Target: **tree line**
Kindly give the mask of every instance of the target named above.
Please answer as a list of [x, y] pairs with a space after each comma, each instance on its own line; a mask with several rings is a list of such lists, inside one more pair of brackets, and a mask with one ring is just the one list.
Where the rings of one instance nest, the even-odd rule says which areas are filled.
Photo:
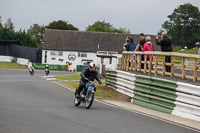
[[[200, 12], [198, 8], [189, 3], [186, 3], [186, 4], [178, 6], [178, 7], [174, 9], [173, 13], [171, 15], [167, 15], [169, 20], [165, 21], [162, 25], [162, 27], [158, 33], [159, 34], [164, 31], [168, 32], [168, 36], [172, 38], [174, 47], [175, 46], [179, 46], [183, 48], [183, 47], [188, 46], [186, 47], [191, 48], [195, 47], [195, 42], [200, 41]], [[29, 29], [28, 30], [24, 30], [20, 29], [19, 31], [15, 31], [13, 21], [12, 23], [11, 18], [7, 19], [7, 23], [2, 24], [1, 17], [0, 18], [0, 40], [15, 40], [19, 41], [25, 46], [36, 47], [40, 49], [42, 49], [42, 45], [43, 41], [44, 33], [45, 28], [51, 29], [68, 30], [72, 30], [79, 31], [79, 29], [67, 21], [60, 20], [51, 22], [47, 25], [43, 25], [35, 24], [31, 25]], [[105, 22], [105, 20], [101, 21], [97, 20], [94, 24], [86, 26], [86, 31], [106, 32], [113, 33], [123, 33], [130, 34], [130, 29], [122, 28], [117, 28], [108, 22]]]

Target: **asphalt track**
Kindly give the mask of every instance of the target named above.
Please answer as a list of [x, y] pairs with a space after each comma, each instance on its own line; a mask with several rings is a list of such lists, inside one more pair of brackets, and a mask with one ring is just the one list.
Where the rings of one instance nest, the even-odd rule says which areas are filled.
[[[69, 90], [52, 82], [53, 81], [47, 81], [41, 78], [41, 76], [44, 76], [44, 71], [36, 71], [34, 76], [30, 76], [27, 70], [14, 70], [0, 69], [0, 133], [196, 133], [200, 131], [198, 131], [187, 127], [181, 126], [171, 123], [136, 113], [119, 108], [110, 106], [99, 102], [98, 101], [94, 101], [92, 108], [88, 110], [84, 108], [83, 104], [79, 107], [75, 107], [73, 103], [74, 96], [72, 91]], [[66, 72], [51, 72], [51, 74], [56, 75], [71, 74]]]

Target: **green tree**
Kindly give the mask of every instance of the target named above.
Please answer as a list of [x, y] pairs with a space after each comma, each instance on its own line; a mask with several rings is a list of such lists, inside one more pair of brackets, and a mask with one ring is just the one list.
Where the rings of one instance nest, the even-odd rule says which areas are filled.
[[95, 24], [89, 25], [87, 28], [86, 26], [86, 31], [92, 31], [101, 32], [105, 32], [120, 33], [130, 33], [130, 29], [122, 28], [118, 28], [120, 29], [115, 28], [114, 26], [107, 22], [103, 21], [98, 21], [94, 23]]
[[57, 20], [59, 21], [54, 21], [48, 24], [50, 25], [46, 26], [46, 28], [51, 29], [68, 30], [74, 30], [78, 31], [79, 29], [75, 27], [71, 24], [68, 23], [68, 21]]
[[170, 15], [168, 15], [169, 21], [165, 21], [163, 25], [162, 26], [168, 33], [168, 35], [172, 37], [174, 45], [183, 47], [186, 46], [189, 48], [191, 48], [195, 46], [195, 42], [199, 40], [200, 40], [200, 13], [198, 7], [196, 7], [191, 4], [187, 3], [188, 4], [180, 5], [178, 8], [174, 9], [173, 13]]
[[37, 47], [41, 49], [42, 47], [43, 40], [45, 27], [44, 25], [39, 26], [41, 25], [38, 24], [34, 24], [31, 26], [30, 27], [27, 31], [27, 34], [30, 34], [36, 41], [38, 45]]

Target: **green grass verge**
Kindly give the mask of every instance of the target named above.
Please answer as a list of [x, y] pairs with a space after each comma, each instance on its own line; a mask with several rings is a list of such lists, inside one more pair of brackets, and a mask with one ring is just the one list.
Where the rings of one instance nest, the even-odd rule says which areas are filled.
[[[103, 99], [107, 99], [118, 100], [118, 98], [119, 98], [121, 94], [118, 92], [110, 88], [106, 87], [105, 86], [105, 80], [104, 82], [103, 80], [101, 85], [97, 84], [95, 85], [97, 90], [96, 89], [95, 98]], [[54, 77], [61, 80], [80, 80], [81, 76], [80, 78], [80, 74], [75, 74], [73, 75], [69, 75], [59, 76]], [[66, 82], [62, 82], [62, 83], [71, 88], [75, 90], [77, 87], [78, 89], [79, 83], [79, 81], [64, 81]]]
[[26, 67], [22, 65], [16, 63], [4, 62], [0, 62], [0, 68], [13, 69], [26, 69]]

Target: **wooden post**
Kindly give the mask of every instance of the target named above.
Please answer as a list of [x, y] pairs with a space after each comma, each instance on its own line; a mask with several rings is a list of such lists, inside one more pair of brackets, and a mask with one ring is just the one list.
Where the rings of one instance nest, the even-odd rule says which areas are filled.
[[185, 77], [185, 68], [184, 57], [182, 57], [182, 79], [186, 78]]
[[146, 72], [147, 60], [147, 54], [143, 55], [145, 56], [144, 65], [144, 75]]
[[196, 82], [197, 78], [197, 59], [195, 59], [194, 68], [194, 73], [193, 82]]
[[123, 66], [124, 58], [124, 54], [122, 52], [121, 64], [121, 70], [123, 70]]
[[163, 59], [162, 68], [162, 76], [165, 76], [165, 55], [163, 55]]
[[157, 76], [157, 69], [158, 59], [158, 55], [156, 55], [155, 58], [155, 71], [154, 76]]
[[127, 54], [124, 54], [124, 58], [123, 65], [123, 70], [125, 70], [126, 66], [126, 60]]
[[133, 69], [133, 54], [131, 54], [131, 72]]
[[151, 71], [152, 61], [152, 55], [150, 55], [150, 60], [148, 68], [149, 66], [149, 70], [148, 75], [151, 75]]
[[171, 77], [175, 76], [174, 75], [174, 67], [173, 69], [174, 65], [174, 58], [175, 60], [174, 56], [171, 56]]
[[141, 73], [141, 56], [143, 55], [139, 55], [139, 70]]
[[135, 65], [134, 63], [135, 67], [134, 70], [137, 71], [137, 55], [135, 53]]
[[130, 70], [129, 69], [129, 62], [130, 58], [129, 60], [130, 54], [127, 55], [126, 66], [126, 71]]

